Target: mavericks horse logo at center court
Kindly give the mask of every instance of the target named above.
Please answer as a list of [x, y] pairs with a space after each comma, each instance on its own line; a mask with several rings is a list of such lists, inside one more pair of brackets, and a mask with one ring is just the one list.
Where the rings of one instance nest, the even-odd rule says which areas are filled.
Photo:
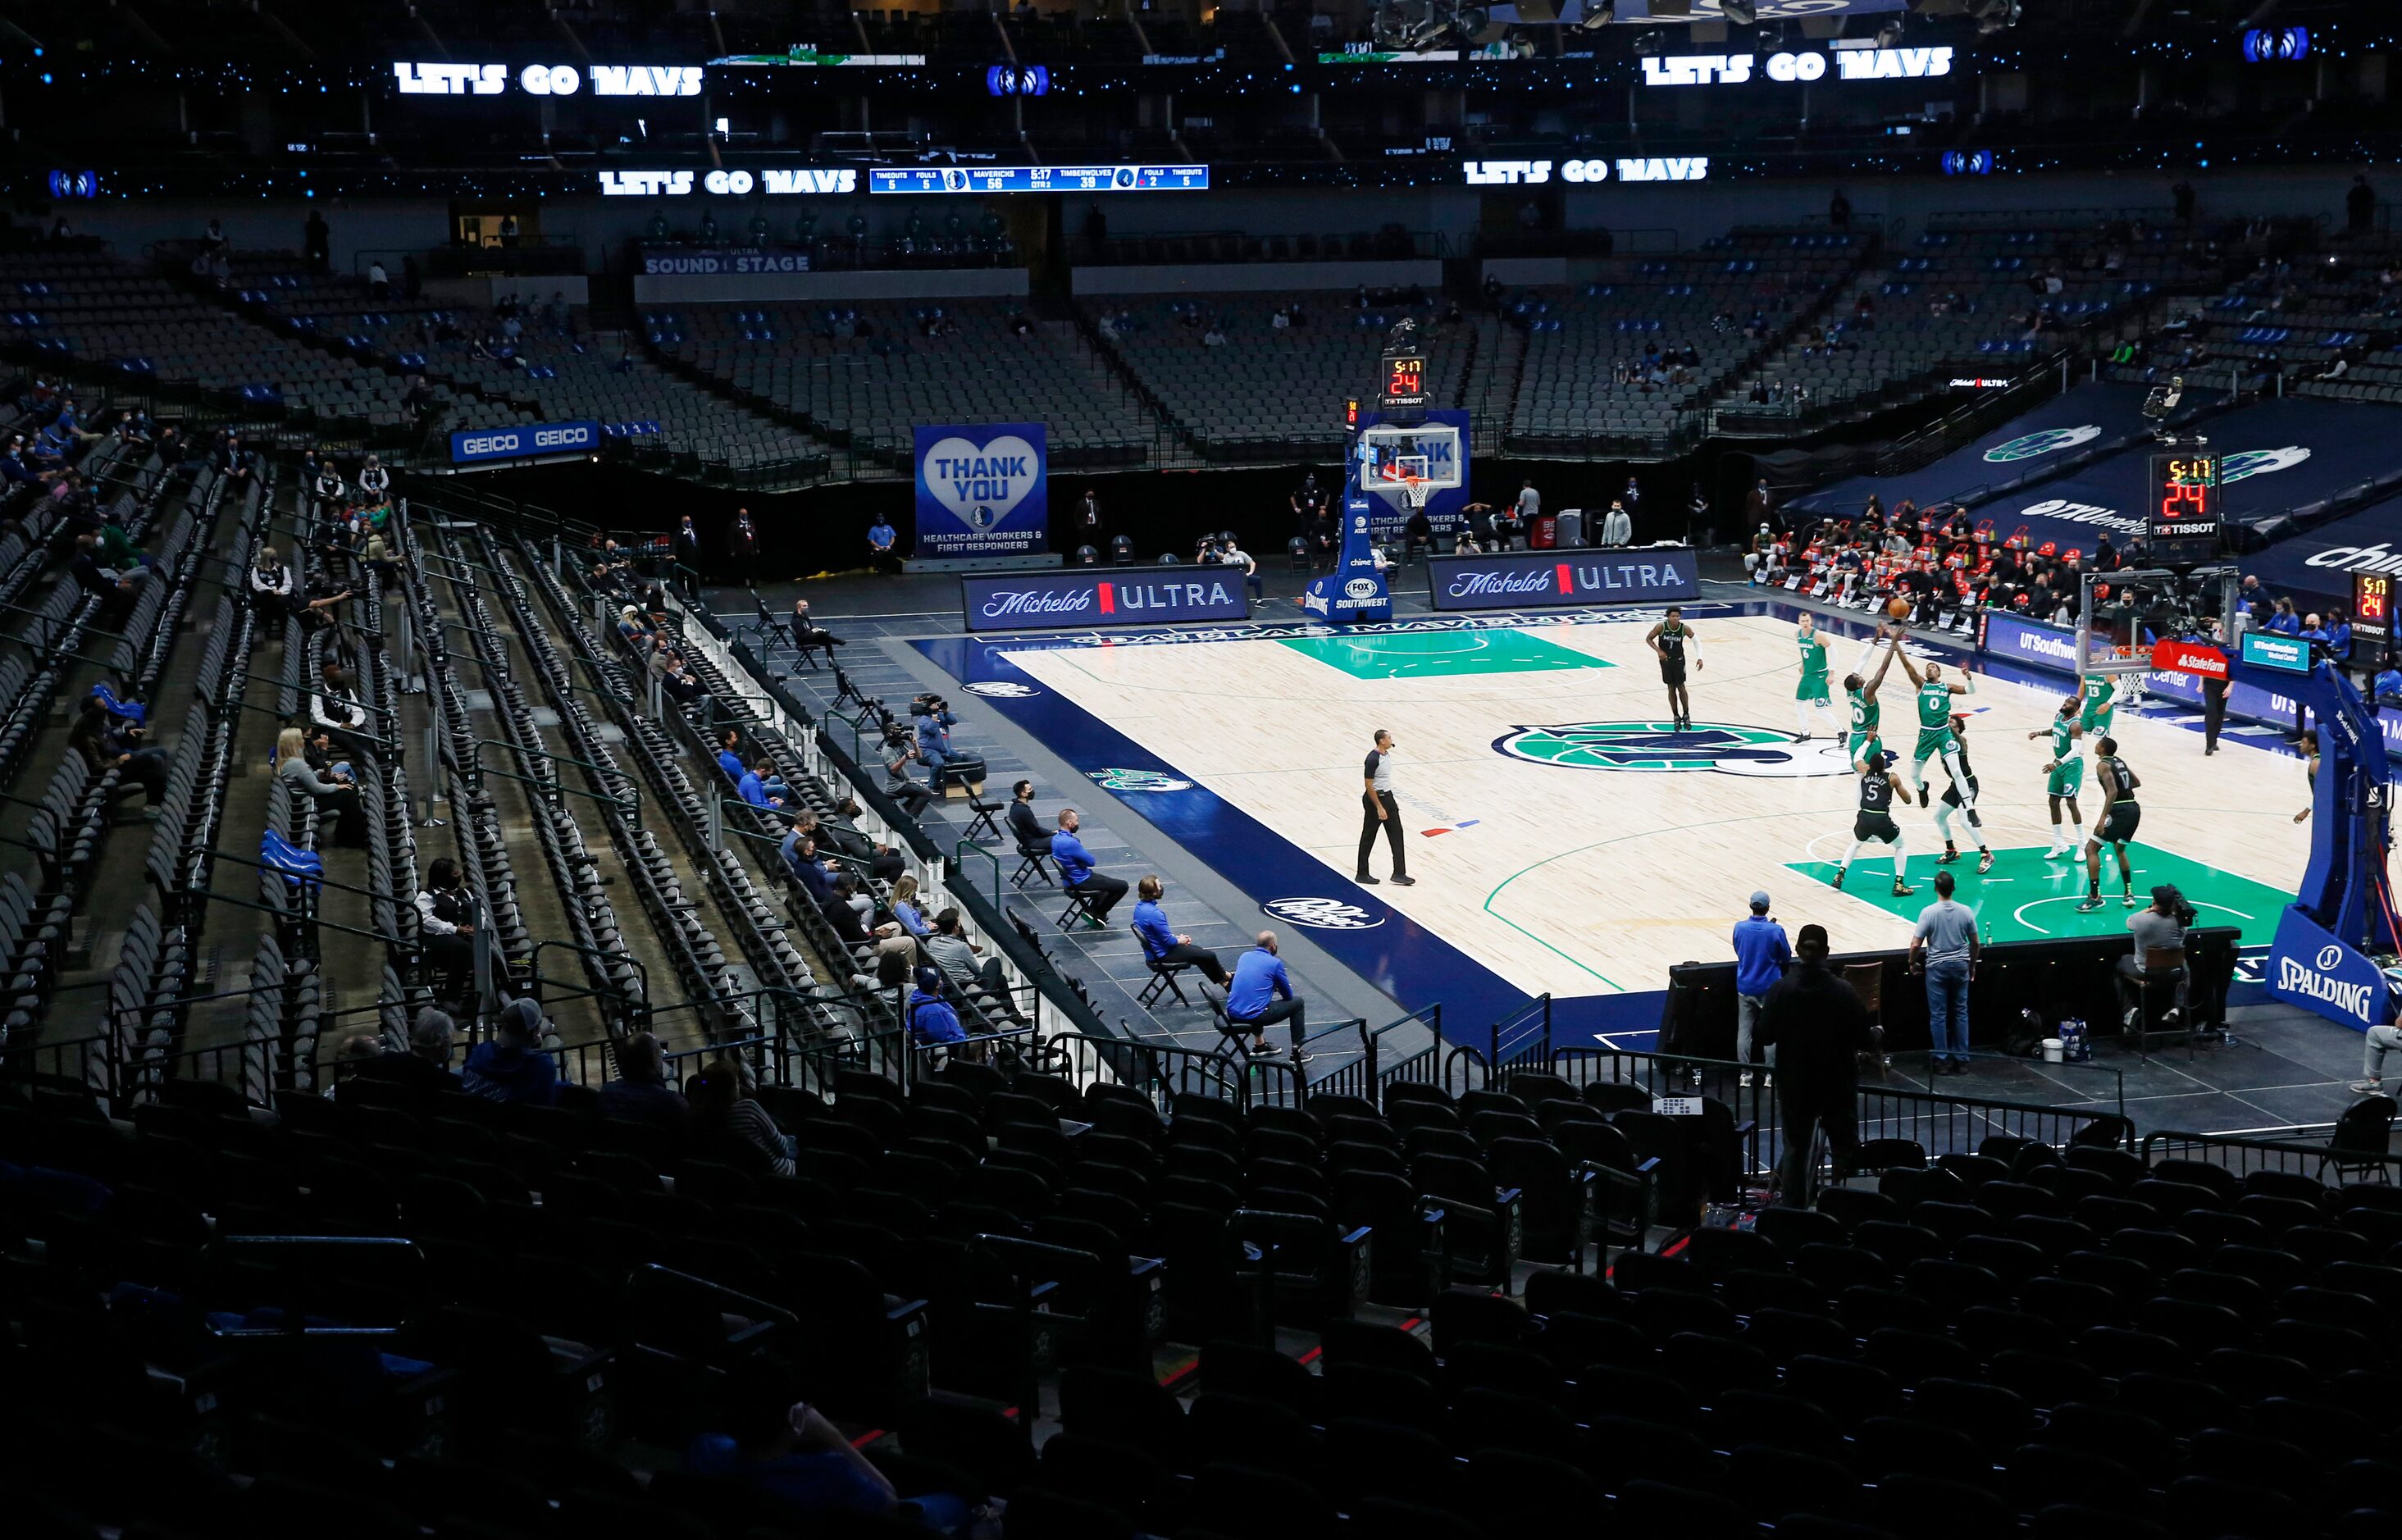
[[1790, 777], [1851, 775], [1855, 770], [1842, 743], [1834, 738], [1803, 740], [1792, 733], [1747, 725], [1704, 723], [1681, 731], [1669, 722], [1604, 722], [1519, 727], [1494, 741], [1492, 748], [1508, 757], [1571, 768], [1638, 772], [1705, 771], [1760, 777]]

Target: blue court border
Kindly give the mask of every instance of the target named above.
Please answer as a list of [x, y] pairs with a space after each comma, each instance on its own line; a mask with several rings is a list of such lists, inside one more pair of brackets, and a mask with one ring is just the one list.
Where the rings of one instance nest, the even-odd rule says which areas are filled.
[[[1025, 674], [1012, 655], [1023, 652], [1321, 636], [1400, 634], [1579, 624], [1644, 624], [1657, 616], [1663, 606], [1444, 613], [1346, 627], [1308, 621], [1162, 627], [1134, 631], [957, 635], [915, 639], [909, 643], [962, 685], [997, 681], [1038, 687], [1038, 694], [978, 697], [1085, 777], [1110, 767], [1149, 771], [1188, 783], [1179, 791], [1109, 792], [1259, 905], [1291, 898], [1332, 899], [1374, 915], [1377, 923], [1359, 929], [1306, 928], [1307, 939], [1395, 1002], [1396, 1014], [1442, 1003], [1448, 1039], [1484, 1047], [1491, 1026], [1527, 1006], [1534, 997], [1429, 928], [1385, 904], [1377, 890], [1360, 887], [1098, 717]], [[1667, 992], [1663, 989], [1553, 998], [1553, 1041], [1563, 1046], [1598, 1039], [1624, 1048], [1648, 1048], [1662, 1022]], [[1872, 636], [1874, 625], [1771, 599], [1705, 600], [1683, 605], [1691, 619], [1814, 616], [1822, 631], [1857, 639]], [[2038, 688], [2058, 688], [2060, 677], [2015, 664], [1978, 658], [1966, 639], [1912, 634], [1907, 639], [1958, 659], [1976, 659], [1981, 674]], [[1330, 818], [1341, 824], [1348, 810], [1330, 809]]]

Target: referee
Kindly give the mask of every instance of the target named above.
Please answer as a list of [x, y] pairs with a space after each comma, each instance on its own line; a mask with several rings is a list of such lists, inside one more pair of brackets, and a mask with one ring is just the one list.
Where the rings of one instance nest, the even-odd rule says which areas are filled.
[[1381, 825], [1393, 855], [1391, 881], [1400, 886], [1414, 886], [1414, 879], [1407, 875], [1405, 849], [1390, 765], [1393, 744], [1389, 730], [1379, 729], [1374, 736], [1374, 746], [1363, 763], [1363, 823], [1360, 834], [1355, 881], [1364, 885], [1375, 885], [1380, 880], [1369, 873], [1369, 862]]

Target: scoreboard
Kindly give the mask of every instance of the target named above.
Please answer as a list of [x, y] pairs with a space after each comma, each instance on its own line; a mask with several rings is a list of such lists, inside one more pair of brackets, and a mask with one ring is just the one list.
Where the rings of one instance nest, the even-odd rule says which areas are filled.
[[2154, 558], [2171, 566], [2204, 562], [2220, 554], [2224, 529], [2219, 507], [2221, 457], [2199, 451], [2160, 453], [2151, 457], [2156, 497], [2146, 524]]

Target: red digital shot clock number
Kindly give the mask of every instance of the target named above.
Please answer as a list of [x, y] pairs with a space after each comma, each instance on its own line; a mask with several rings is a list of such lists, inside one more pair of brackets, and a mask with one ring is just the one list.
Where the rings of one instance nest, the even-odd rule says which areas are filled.
[[1399, 355], [1387, 359], [1385, 396], [1388, 404], [1398, 406], [1422, 404], [1425, 394], [1425, 358], [1420, 355]]

